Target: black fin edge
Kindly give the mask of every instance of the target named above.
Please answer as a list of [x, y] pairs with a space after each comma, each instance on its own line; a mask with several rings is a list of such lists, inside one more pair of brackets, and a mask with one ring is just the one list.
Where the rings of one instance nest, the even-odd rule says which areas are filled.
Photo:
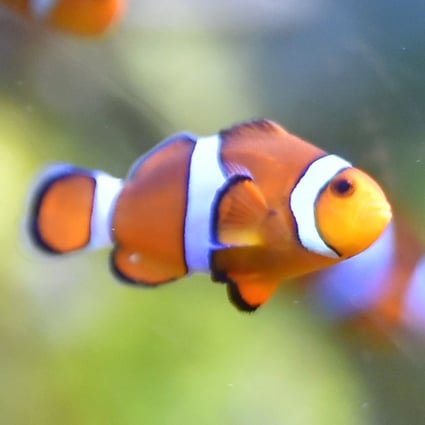
[[[47, 254], [55, 256], [56, 255], [64, 255], [65, 253], [54, 249], [43, 239], [40, 233], [37, 222], [41, 205], [45, 195], [56, 182], [65, 178], [77, 175], [81, 175], [93, 178], [96, 185], [96, 180], [92, 173], [88, 170], [68, 164], [58, 164], [47, 168], [46, 172], [47, 175], [39, 181], [40, 185], [36, 188], [34, 193], [31, 197], [28, 215], [27, 228], [30, 239], [35, 246]], [[89, 243], [89, 239], [83, 244], [71, 252], [81, 249]], [[54, 168], [58, 168], [57, 173], [56, 174]], [[53, 176], [48, 177], [49, 172]], [[59, 171], [59, 167], [63, 168]]]
[[213, 272], [211, 275], [211, 279], [215, 282], [223, 283], [227, 285], [227, 291], [228, 297], [231, 303], [239, 310], [245, 312], [251, 313], [256, 311], [260, 306], [259, 304], [254, 306], [246, 302], [241, 295], [238, 289], [236, 284], [233, 280], [229, 278], [225, 272]]

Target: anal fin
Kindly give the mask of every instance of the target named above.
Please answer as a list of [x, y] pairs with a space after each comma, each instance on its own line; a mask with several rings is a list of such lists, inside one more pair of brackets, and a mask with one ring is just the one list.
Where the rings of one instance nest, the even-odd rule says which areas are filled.
[[112, 270], [119, 279], [127, 283], [139, 284], [148, 287], [152, 287], [173, 281], [184, 276], [186, 274], [185, 270], [180, 270], [176, 267], [166, 262], [157, 260], [143, 255], [135, 251], [128, 250], [123, 248], [116, 248], [112, 253], [110, 262]]
[[250, 312], [252, 312], [265, 303], [271, 297], [278, 287], [280, 283], [280, 280], [259, 274], [219, 273], [214, 276], [214, 280], [220, 281], [227, 284], [227, 290], [230, 301], [240, 310]]
[[234, 246], [255, 246], [263, 243], [260, 227], [263, 221], [269, 213], [269, 209], [262, 193], [260, 189], [250, 177], [239, 175], [234, 175], [226, 184], [222, 190], [216, 206], [215, 219], [215, 236], [217, 241], [223, 245]]

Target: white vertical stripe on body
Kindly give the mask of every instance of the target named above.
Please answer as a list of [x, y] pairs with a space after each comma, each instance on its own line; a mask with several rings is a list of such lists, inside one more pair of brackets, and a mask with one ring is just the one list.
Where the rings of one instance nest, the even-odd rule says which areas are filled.
[[57, 2], [59, 0], [30, 0], [30, 8], [35, 17], [41, 20], [47, 17], [47, 16], [51, 11]]
[[91, 219], [91, 224], [90, 241], [88, 247], [90, 249], [94, 249], [107, 247], [112, 245], [111, 235], [112, 231], [111, 226], [111, 221], [116, 199], [121, 191], [123, 184], [122, 180], [111, 176], [101, 171], [96, 171], [94, 175], [96, 182]]
[[310, 164], [303, 175], [294, 188], [290, 197], [290, 207], [296, 221], [298, 232], [298, 236], [302, 246], [308, 250], [327, 257], [338, 258], [338, 254], [325, 244], [317, 229], [315, 215], [315, 207], [316, 201], [320, 193], [334, 176], [344, 169], [351, 167], [350, 163], [335, 155], [327, 155], [316, 160]]
[[185, 223], [185, 254], [186, 262], [189, 272], [207, 272], [209, 269], [209, 254], [211, 247], [211, 232], [213, 209], [213, 203], [219, 188], [225, 183], [226, 179], [220, 166], [220, 159], [221, 139], [219, 135], [211, 136], [197, 139], [190, 163], [186, 214]]

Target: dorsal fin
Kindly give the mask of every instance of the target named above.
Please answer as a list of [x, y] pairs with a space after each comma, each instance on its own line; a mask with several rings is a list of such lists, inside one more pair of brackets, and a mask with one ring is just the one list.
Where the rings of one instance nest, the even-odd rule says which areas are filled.
[[217, 242], [223, 245], [230, 246], [251, 246], [260, 245], [263, 243], [260, 231], [260, 227], [263, 221], [267, 216], [269, 211], [266, 201], [261, 191], [255, 183], [249, 177], [240, 175], [235, 175], [229, 179], [220, 194], [216, 206], [214, 221], [215, 227], [214, 231]]
[[282, 136], [288, 133], [279, 125], [272, 120], [264, 119], [255, 119], [257, 120], [248, 121], [237, 124], [227, 129], [220, 130], [220, 136], [224, 138], [231, 137], [252, 137], [277, 136]]
[[156, 154], [167, 149], [170, 156], [181, 156], [181, 146], [185, 144], [188, 145], [194, 145], [197, 138], [189, 133], [183, 132], [171, 136], [165, 139], [135, 161], [132, 165], [127, 175], [127, 180], [131, 180], [135, 178], [143, 165], [145, 172], [149, 169], [154, 171], [160, 159], [160, 156]]
[[271, 120], [262, 119], [242, 123], [232, 127], [220, 131], [220, 135], [222, 142], [221, 158], [223, 162], [234, 162], [239, 163], [249, 169], [256, 179], [259, 172], [270, 175], [275, 174], [264, 168], [268, 162], [267, 168], [276, 169], [283, 166], [285, 167], [281, 171], [283, 177], [290, 170], [300, 174], [307, 164], [320, 156], [324, 156], [325, 152], [317, 147], [295, 135], [291, 134], [279, 125]]

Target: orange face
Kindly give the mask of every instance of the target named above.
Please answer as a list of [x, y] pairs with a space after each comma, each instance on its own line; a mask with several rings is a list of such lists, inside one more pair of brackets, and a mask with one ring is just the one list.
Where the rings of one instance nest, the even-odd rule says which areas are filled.
[[45, 21], [56, 28], [83, 35], [96, 35], [101, 33], [107, 29], [122, 13], [124, 5], [124, 0], [62, 0], [57, 3]]
[[[43, 22], [50, 26], [66, 32], [87, 36], [100, 34], [106, 30], [122, 15], [127, 0], [52, 0], [52, 6], [49, 5], [44, 12], [41, 2], [39, 7], [38, 5], [39, 0], [0, 0], [6, 5], [12, 9], [26, 16], [30, 19]], [[37, 13], [38, 8], [42, 11]]]
[[326, 186], [317, 199], [315, 214], [318, 231], [325, 242], [344, 258], [349, 258], [361, 252], [371, 245], [382, 233], [391, 219], [391, 208], [381, 188], [370, 176], [356, 168], [348, 168], [335, 176]]

